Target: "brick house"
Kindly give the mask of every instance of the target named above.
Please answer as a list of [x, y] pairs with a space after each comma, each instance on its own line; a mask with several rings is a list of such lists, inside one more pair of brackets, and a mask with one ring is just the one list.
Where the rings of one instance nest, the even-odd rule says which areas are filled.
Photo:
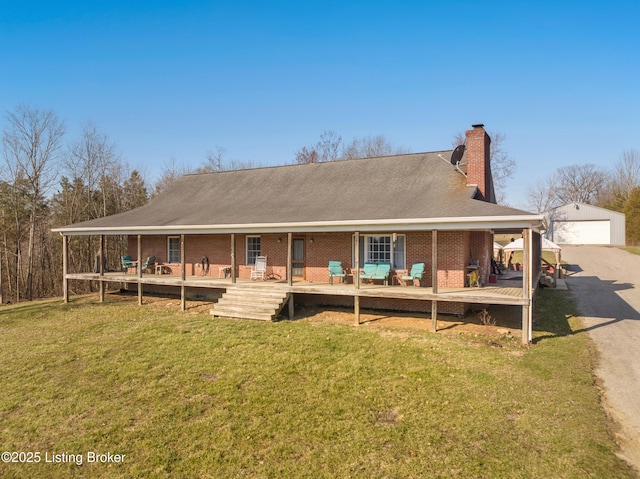
[[[269, 283], [284, 286], [291, 309], [294, 301], [338, 305], [354, 305], [358, 316], [361, 301], [365, 307], [430, 312], [439, 312], [463, 315], [474, 302], [514, 304], [523, 306], [523, 343], [530, 340], [531, 305], [539, 262], [540, 234], [544, 216], [496, 204], [489, 159], [490, 139], [481, 124], [466, 132], [466, 149], [399, 155], [385, 157], [251, 169], [184, 176], [144, 206], [128, 212], [56, 229], [65, 238], [71, 235], [128, 235], [128, 254], [140, 261], [153, 255], [163, 274], [145, 276], [141, 271], [125, 283], [141, 292], [143, 287], [180, 286], [184, 305], [185, 288], [204, 288], [226, 290], [248, 279], [257, 256], [267, 256]], [[498, 297], [482, 300], [477, 293], [472, 296], [444, 294], [446, 290], [465, 289], [471, 267], [479, 274], [481, 284], [489, 285], [494, 232], [521, 234], [526, 238], [522, 294], [513, 303]], [[392, 271], [388, 287], [365, 288], [358, 277], [365, 262], [390, 262]], [[419, 288], [402, 288], [392, 278], [421, 261], [427, 266]], [[345, 284], [329, 286], [327, 263], [339, 260], [348, 275]], [[89, 276], [70, 275], [65, 267], [65, 293], [67, 279], [97, 279]], [[101, 272], [101, 281], [124, 281]]]

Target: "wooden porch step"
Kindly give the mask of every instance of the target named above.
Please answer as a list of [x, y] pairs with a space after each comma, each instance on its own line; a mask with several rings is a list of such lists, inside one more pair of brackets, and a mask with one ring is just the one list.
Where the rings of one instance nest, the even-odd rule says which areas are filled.
[[289, 293], [285, 291], [276, 291], [254, 288], [244, 288], [239, 287], [228, 289], [214, 306], [211, 312], [212, 316], [273, 321], [279, 313], [289, 297]]

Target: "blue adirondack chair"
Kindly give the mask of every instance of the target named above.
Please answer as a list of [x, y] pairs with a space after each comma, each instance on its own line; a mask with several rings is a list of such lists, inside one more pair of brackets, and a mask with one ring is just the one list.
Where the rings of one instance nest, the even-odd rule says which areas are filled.
[[425, 263], [414, 263], [408, 275], [401, 275], [401, 285], [406, 286], [406, 281], [412, 281], [414, 286], [419, 286], [421, 280], [423, 276], [425, 267]]
[[328, 266], [330, 284], [333, 284], [334, 277], [341, 278], [344, 284], [346, 277], [346, 273], [342, 266], [341, 261], [329, 261]]

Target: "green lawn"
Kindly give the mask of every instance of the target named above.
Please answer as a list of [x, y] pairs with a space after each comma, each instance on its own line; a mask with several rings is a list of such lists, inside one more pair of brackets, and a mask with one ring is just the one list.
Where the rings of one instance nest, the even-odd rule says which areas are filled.
[[629, 252], [638, 255], [640, 255], [640, 246], [630, 246], [622, 248]]
[[[563, 293], [545, 290], [539, 300], [534, 347], [522, 349], [517, 338], [501, 338], [471, 334], [434, 334], [420, 330], [360, 327], [302, 320], [271, 323], [215, 319], [204, 313], [168, 311], [165, 303], [136, 306], [134, 298], [121, 299], [109, 296], [104, 305], [83, 297], [66, 306], [55, 300], [0, 308], [0, 441], [2, 451], [41, 452], [40, 464], [0, 464], [0, 477], [180, 477], [269, 477], [562, 478], [631, 478], [632, 471], [614, 455], [616, 449], [594, 383], [591, 344]], [[122, 464], [87, 463], [89, 452], [126, 455]], [[46, 454], [82, 454], [83, 464], [44, 462]]]

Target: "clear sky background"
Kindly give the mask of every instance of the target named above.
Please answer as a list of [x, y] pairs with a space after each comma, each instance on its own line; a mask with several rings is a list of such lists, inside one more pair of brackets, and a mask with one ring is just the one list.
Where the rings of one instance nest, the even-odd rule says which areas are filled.
[[605, 167], [614, 164], [625, 149], [640, 149], [640, 2], [635, 1], [326, 1], [103, 1], [0, 1], [0, 109], [4, 112], [21, 103], [56, 111], [68, 126], [67, 142], [76, 140], [83, 121], [91, 120], [116, 143], [125, 162], [142, 169], [153, 182], [171, 159], [195, 167], [203, 162], [208, 152], [223, 146], [229, 159], [267, 165], [291, 163], [299, 147], [315, 143], [324, 130], [333, 129], [347, 142], [357, 136], [384, 134], [393, 144], [417, 152], [450, 149], [453, 136], [476, 123], [484, 123], [488, 131], [506, 134], [504, 146], [517, 161], [517, 168], [506, 195], [511, 206], [525, 207], [525, 188], [564, 165], [591, 163]]

